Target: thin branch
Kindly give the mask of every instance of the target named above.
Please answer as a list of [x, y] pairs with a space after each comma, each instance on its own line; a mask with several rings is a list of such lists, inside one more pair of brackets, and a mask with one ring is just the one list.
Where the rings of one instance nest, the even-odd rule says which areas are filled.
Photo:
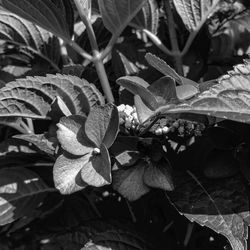
[[101, 55], [101, 59], [104, 60], [111, 52], [113, 47], [117, 41], [118, 37], [119, 39], [120, 34], [116, 33], [114, 33], [111, 38], [108, 44], [104, 50], [102, 51]]

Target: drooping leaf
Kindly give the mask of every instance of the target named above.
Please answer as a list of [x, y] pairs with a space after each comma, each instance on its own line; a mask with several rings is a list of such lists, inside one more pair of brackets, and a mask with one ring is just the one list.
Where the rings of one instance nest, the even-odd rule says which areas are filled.
[[97, 147], [98, 147], [103, 143], [108, 148], [112, 145], [115, 139], [118, 132], [119, 124], [119, 117], [117, 107], [112, 104], [107, 104], [104, 106], [97, 106], [92, 109], [88, 116], [85, 124], [85, 128], [86, 134], [90, 140], [94, 142], [96, 146]]
[[143, 177], [145, 170], [145, 162], [141, 161], [140, 163], [127, 169], [120, 169], [116, 171], [113, 172], [113, 188], [126, 198], [131, 201], [134, 201], [138, 199], [145, 194], [149, 192], [149, 188], [145, 185], [143, 181]]
[[86, 154], [92, 151], [95, 146], [93, 142], [87, 137], [85, 133], [84, 126], [86, 121], [86, 117], [77, 115], [71, 115], [73, 116], [66, 117], [62, 117], [59, 123], [57, 124], [58, 128], [57, 133], [57, 137], [63, 149], [67, 151], [69, 153], [75, 155], [81, 156]]
[[0, 170], [0, 225], [5, 225], [25, 216], [29, 216], [30, 213], [37, 208], [43, 200], [46, 195], [46, 192], [50, 192], [54, 190], [54, 189], [48, 187], [40, 177], [35, 173], [27, 169], [23, 168], [18, 168], [4, 168]]
[[159, 8], [158, 4], [156, 0], [147, 0], [143, 7], [142, 8], [137, 14], [131, 22], [130, 24], [133, 26], [135, 26], [141, 29], [146, 29], [153, 33], [153, 34], [157, 34], [159, 22]]
[[210, 15], [214, 12], [216, 7], [219, 2], [219, 0], [189, 0], [173, 0], [174, 4], [177, 11], [181, 18], [182, 18], [183, 22], [190, 31], [199, 31], [201, 27], [205, 22]]
[[59, 62], [60, 58], [60, 49], [59, 42], [58, 38], [57, 38], [47, 31], [16, 15], [10, 12], [4, 10], [0, 10], [0, 39], [6, 42], [15, 46], [19, 46], [20, 51], [24, 49], [27, 56], [27, 50], [32, 54], [36, 54], [45, 60], [53, 65], [57, 66]]
[[54, 155], [55, 151], [55, 148], [57, 144], [57, 139], [53, 137], [49, 137], [49, 135], [45, 133], [46, 134], [27, 134], [17, 135], [13, 137], [19, 139], [20, 139], [31, 143], [40, 150], [40, 151], [50, 155]]
[[139, 95], [148, 107], [154, 110], [158, 107], [157, 101], [154, 95], [147, 89], [149, 85], [149, 84], [142, 79], [138, 77], [133, 76], [125, 76], [127, 77], [122, 77], [117, 80], [117, 83], [125, 88], [135, 95]]
[[195, 82], [191, 80], [181, 76], [172, 68], [164, 61], [158, 57], [150, 53], [147, 53], [145, 57], [149, 64], [163, 74], [163, 75], [171, 77], [174, 80], [178, 83], [181, 84], [187, 84], [192, 85], [197, 88], [198, 88], [198, 84]]
[[61, 0], [54, 1], [48, 0], [42, 0], [44, 1], [36, 0], [0, 0], [0, 6], [9, 11], [14, 13], [19, 16], [29, 21], [34, 23], [51, 32], [57, 36], [65, 38], [70, 40], [71, 36], [73, 27], [73, 14], [72, 7], [69, 1]]
[[168, 194], [171, 200], [180, 212], [190, 220], [198, 223], [203, 226], [207, 226], [216, 232], [224, 235], [229, 241], [233, 249], [234, 250], [247, 250], [248, 226], [250, 222], [249, 201], [245, 185], [242, 177], [238, 176], [223, 179], [223, 183], [221, 180], [215, 181], [216, 180], [210, 181], [206, 179], [197, 178], [193, 174], [189, 175], [183, 176], [180, 179], [176, 178], [176, 189]]
[[102, 16], [105, 27], [112, 33], [115, 34], [120, 34], [123, 30], [135, 16], [143, 6], [145, 4], [145, 0], [98, 0], [99, 6], [100, 11]]
[[24, 79], [17, 79], [16, 81], [10, 82], [3, 88], [0, 91], [0, 117], [10, 117], [19, 116], [43, 119], [47, 118], [53, 102], [58, 95], [65, 103], [72, 114], [87, 114], [92, 106], [104, 103], [103, 98], [100, 93], [93, 84], [89, 84], [86, 80], [73, 76], [55, 74], [57, 75], [48, 75], [45, 77], [28, 77]]

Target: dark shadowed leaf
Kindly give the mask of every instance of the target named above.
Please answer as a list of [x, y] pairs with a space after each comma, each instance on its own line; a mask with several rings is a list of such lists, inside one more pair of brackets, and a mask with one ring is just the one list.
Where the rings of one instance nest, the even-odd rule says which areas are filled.
[[59, 123], [57, 125], [58, 128], [57, 133], [57, 137], [63, 149], [70, 153], [71, 154], [81, 156], [86, 154], [92, 151], [95, 146], [93, 142], [87, 137], [85, 133], [84, 126], [86, 121], [86, 117], [77, 115], [71, 115], [73, 116], [65, 117], [61, 118]]
[[144, 183], [148, 186], [153, 188], [157, 188], [162, 189], [167, 191], [171, 191], [174, 189], [174, 185], [172, 175], [172, 168], [170, 164], [167, 160], [163, 158], [158, 162], [157, 163], [153, 162], [147, 167], [146, 166], [145, 172], [143, 178]]
[[181, 18], [182, 18], [183, 22], [190, 31], [198, 31], [205, 22], [210, 15], [214, 12], [216, 7], [219, 2], [219, 0], [184, 0], [175, 0], [173, 1], [177, 11]]
[[135, 201], [148, 192], [149, 192], [149, 188], [145, 185], [143, 181], [143, 177], [145, 170], [145, 162], [141, 161], [140, 163], [127, 169], [121, 169], [113, 172], [113, 188], [126, 198], [131, 201]]
[[120, 34], [123, 30], [135, 16], [143, 6], [145, 4], [145, 0], [98, 0], [99, 6], [100, 11], [102, 16], [105, 27], [112, 33], [115, 34]]
[[0, 170], [0, 220], [0, 225], [5, 225], [25, 216], [29, 216], [33, 210], [37, 209], [45, 197], [47, 192], [56, 191], [53, 189], [48, 187], [39, 176], [35, 173], [27, 169], [19, 167], [21, 168], [4, 168]]
[[117, 80], [117, 83], [125, 88], [135, 95], [139, 95], [148, 107], [154, 110], [155, 109], [158, 107], [157, 101], [154, 95], [147, 89], [149, 86], [150, 85], [141, 78], [133, 76], [125, 76], [127, 77], [122, 77]]
[[181, 76], [171, 67], [164, 61], [158, 57], [150, 53], [147, 53], [145, 57], [149, 64], [163, 74], [163, 75], [171, 77], [174, 80], [178, 83], [181, 84], [187, 84], [192, 85], [197, 88], [198, 88], [198, 84], [195, 82], [191, 80]]
[[135, 27], [142, 29], [146, 29], [153, 33], [153, 34], [157, 34], [159, 22], [159, 8], [158, 4], [156, 0], [147, 0], [143, 7], [142, 8], [137, 14], [130, 24], [133, 26], [137, 26]]
[[224, 235], [230, 241], [233, 250], [247, 250], [248, 226], [250, 222], [249, 204], [249, 200], [243, 178], [239, 176], [235, 176], [232, 178], [226, 178], [222, 180], [213, 181], [199, 178], [199, 181], [191, 172], [190, 174], [176, 179], [176, 187], [174, 191], [169, 193], [168, 194], [171, 200], [180, 212], [190, 220], [198, 223], [203, 226], [207, 226], [216, 232]]
[[27, 20], [36, 24], [47, 30], [60, 37], [64, 37], [68, 39], [71, 39], [71, 34], [73, 22], [73, 16], [72, 7], [68, 1], [60, 0], [55, 1], [47, 0], [39, 1], [41, 0], [1, 0], [0, 5], [4, 8]]
[[119, 117], [117, 107], [112, 104], [107, 104], [104, 106], [97, 106], [92, 109], [88, 116], [85, 124], [85, 128], [86, 134], [90, 140], [94, 142], [96, 146], [96, 147], [100, 147], [102, 143], [106, 145], [107, 149], [111, 146], [115, 139], [118, 132], [119, 122]]
[[82, 75], [85, 69], [86, 68], [82, 65], [78, 64], [72, 64], [74, 65], [68, 64], [70, 65], [65, 65], [62, 70], [62, 74], [69, 75], [77, 76], [77, 77], [81, 78]]

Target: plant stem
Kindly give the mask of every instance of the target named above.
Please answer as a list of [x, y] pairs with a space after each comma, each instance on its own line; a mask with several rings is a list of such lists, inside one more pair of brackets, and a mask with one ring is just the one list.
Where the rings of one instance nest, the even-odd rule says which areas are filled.
[[174, 66], [178, 74], [183, 75], [183, 71], [182, 56], [179, 48], [176, 31], [175, 28], [175, 24], [172, 11], [171, 9], [170, 0], [165, 0], [164, 2], [167, 15], [168, 23], [168, 27], [171, 45], [172, 50], [172, 54], [174, 61]]
[[26, 120], [30, 131], [34, 134], [34, 126], [33, 122], [31, 118], [27, 118]]
[[133, 223], [136, 223], [137, 221], [136, 217], [128, 200], [126, 198], [125, 201], [127, 205], [131, 218]]
[[78, 12], [86, 28], [90, 42], [92, 49], [93, 55], [92, 60], [94, 64], [100, 81], [105, 95], [106, 95], [107, 101], [113, 103], [114, 99], [109, 82], [105, 69], [102, 58], [101, 54], [99, 50], [95, 34], [93, 28], [93, 27], [87, 14], [83, 8], [80, 2], [80, 0], [74, 0], [75, 3], [78, 10]]
[[27, 124], [22, 120], [20, 123], [20, 126], [25, 129], [25, 130], [27, 134], [32, 134], [33, 133]]

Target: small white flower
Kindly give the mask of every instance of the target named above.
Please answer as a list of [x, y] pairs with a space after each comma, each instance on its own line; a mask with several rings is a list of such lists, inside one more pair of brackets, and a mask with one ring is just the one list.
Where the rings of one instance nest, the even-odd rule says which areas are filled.
[[130, 114], [133, 113], [133, 107], [128, 105], [126, 105], [125, 108], [124, 112], [128, 115], [132, 115]]
[[126, 106], [123, 104], [122, 104], [117, 107], [118, 111], [119, 112], [123, 112], [125, 110]]
[[170, 130], [169, 127], [165, 126], [162, 128], [162, 130], [163, 134], [167, 134], [169, 131]]
[[162, 128], [158, 128], [155, 130], [155, 134], [158, 135], [162, 135], [163, 131]]

